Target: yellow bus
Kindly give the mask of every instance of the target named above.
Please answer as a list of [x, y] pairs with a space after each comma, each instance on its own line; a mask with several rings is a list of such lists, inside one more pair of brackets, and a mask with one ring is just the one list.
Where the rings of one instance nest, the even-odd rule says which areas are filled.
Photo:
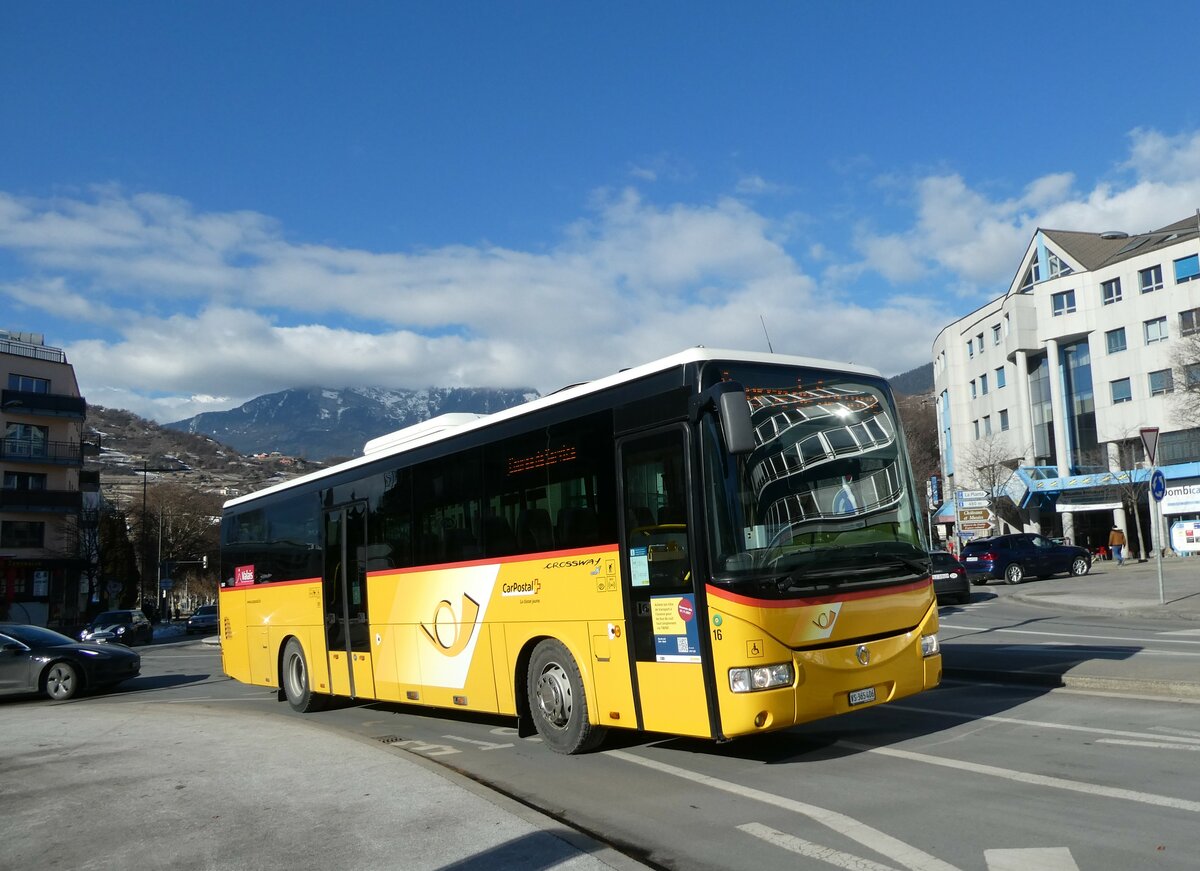
[[723, 741], [880, 704], [936, 686], [942, 677], [938, 619], [918, 501], [893, 398], [876, 371], [805, 358], [696, 348], [489, 415], [446, 415], [367, 443], [362, 457], [225, 503], [222, 525], [221, 641], [224, 670], [238, 681], [273, 688], [299, 712], [317, 710], [335, 696], [514, 716], [522, 735], [538, 734], [555, 751], [574, 754], [596, 747], [609, 728], [635, 729]]

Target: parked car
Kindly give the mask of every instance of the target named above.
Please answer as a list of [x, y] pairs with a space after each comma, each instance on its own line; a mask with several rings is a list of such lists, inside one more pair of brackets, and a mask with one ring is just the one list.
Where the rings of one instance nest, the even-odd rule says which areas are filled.
[[952, 554], [942, 551], [935, 551], [930, 553], [932, 565], [932, 575], [937, 601], [958, 604], [967, 604], [970, 600], [970, 587], [965, 567]]
[[81, 692], [106, 688], [139, 675], [141, 655], [124, 645], [115, 643], [104, 644], [77, 642], [57, 632], [28, 624], [0, 623], [0, 694], [41, 693], [54, 700], [66, 700]]
[[114, 641], [129, 645], [140, 643], [151, 643], [153, 639], [153, 627], [149, 619], [143, 611], [134, 609], [103, 612], [93, 619], [80, 634], [80, 641], [93, 641], [99, 643]]
[[961, 559], [971, 583], [975, 585], [986, 584], [989, 579], [1002, 579], [1010, 584], [1018, 584], [1027, 577], [1044, 577], [1058, 574], [1085, 575], [1091, 568], [1091, 555], [1086, 548], [1064, 544], [1057, 544], [1052, 540], [1037, 534], [1022, 533], [991, 537], [968, 542], [962, 549]]
[[200, 605], [187, 620], [185, 632], [189, 635], [196, 633], [207, 633], [216, 631], [218, 624], [218, 605]]

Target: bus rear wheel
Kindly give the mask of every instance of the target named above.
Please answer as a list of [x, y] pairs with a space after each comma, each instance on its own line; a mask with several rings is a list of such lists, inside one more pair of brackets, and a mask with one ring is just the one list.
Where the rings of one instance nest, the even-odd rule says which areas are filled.
[[528, 700], [536, 728], [545, 743], [554, 751], [568, 755], [589, 751], [599, 746], [605, 735], [605, 728], [591, 725], [588, 716], [588, 704], [579, 669], [572, 656], [562, 643], [549, 638], [539, 643], [533, 651], [527, 676]]
[[328, 697], [313, 692], [305, 655], [301, 643], [295, 638], [291, 638], [285, 647], [283, 660], [282, 681], [284, 692], [291, 707], [297, 712], [306, 713], [321, 710], [327, 705]]

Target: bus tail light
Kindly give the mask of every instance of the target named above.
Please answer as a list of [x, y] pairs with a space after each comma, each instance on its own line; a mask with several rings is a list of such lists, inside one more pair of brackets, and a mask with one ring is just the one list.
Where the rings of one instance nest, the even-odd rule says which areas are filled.
[[757, 667], [734, 668], [729, 670], [729, 683], [731, 691], [735, 693], [744, 693], [772, 689], [791, 685], [794, 680], [794, 667], [790, 662]]
[[921, 636], [921, 649], [923, 657], [928, 657], [940, 654], [940, 642], [937, 633]]

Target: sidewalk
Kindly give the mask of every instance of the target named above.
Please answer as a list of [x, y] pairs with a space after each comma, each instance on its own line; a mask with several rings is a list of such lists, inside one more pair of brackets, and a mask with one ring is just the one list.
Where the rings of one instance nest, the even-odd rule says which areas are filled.
[[[1153, 559], [1141, 563], [1127, 559], [1122, 567], [1114, 561], [1096, 561], [1088, 575], [1031, 580], [1012, 588], [994, 580], [988, 586], [971, 588], [976, 595], [987, 589], [1015, 601], [1059, 612], [1122, 616], [1152, 621], [1151, 626], [1127, 631], [1123, 638], [1107, 641], [1102, 632], [1092, 641], [1085, 633], [1064, 637], [1058, 645], [1009, 650], [994, 648], [980, 655], [969, 645], [943, 645], [946, 677], [1128, 693], [1171, 699], [1200, 699], [1200, 557], [1168, 557], [1162, 559], [1162, 601], [1157, 564]], [[1194, 621], [1195, 628], [1173, 629], [1165, 625], [1162, 637], [1152, 626], [1154, 620]], [[944, 616], [947, 624], [953, 621], [952, 611]]]
[[450, 771], [405, 752], [320, 725], [216, 706], [139, 703], [105, 704], [102, 695], [65, 703], [21, 702], [0, 704], [0, 769], [6, 773], [0, 795], [0, 818], [4, 818], [4, 868], [131, 868], [224, 869], [434, 869], [631, 871], [645, 866], [577, 832]]

